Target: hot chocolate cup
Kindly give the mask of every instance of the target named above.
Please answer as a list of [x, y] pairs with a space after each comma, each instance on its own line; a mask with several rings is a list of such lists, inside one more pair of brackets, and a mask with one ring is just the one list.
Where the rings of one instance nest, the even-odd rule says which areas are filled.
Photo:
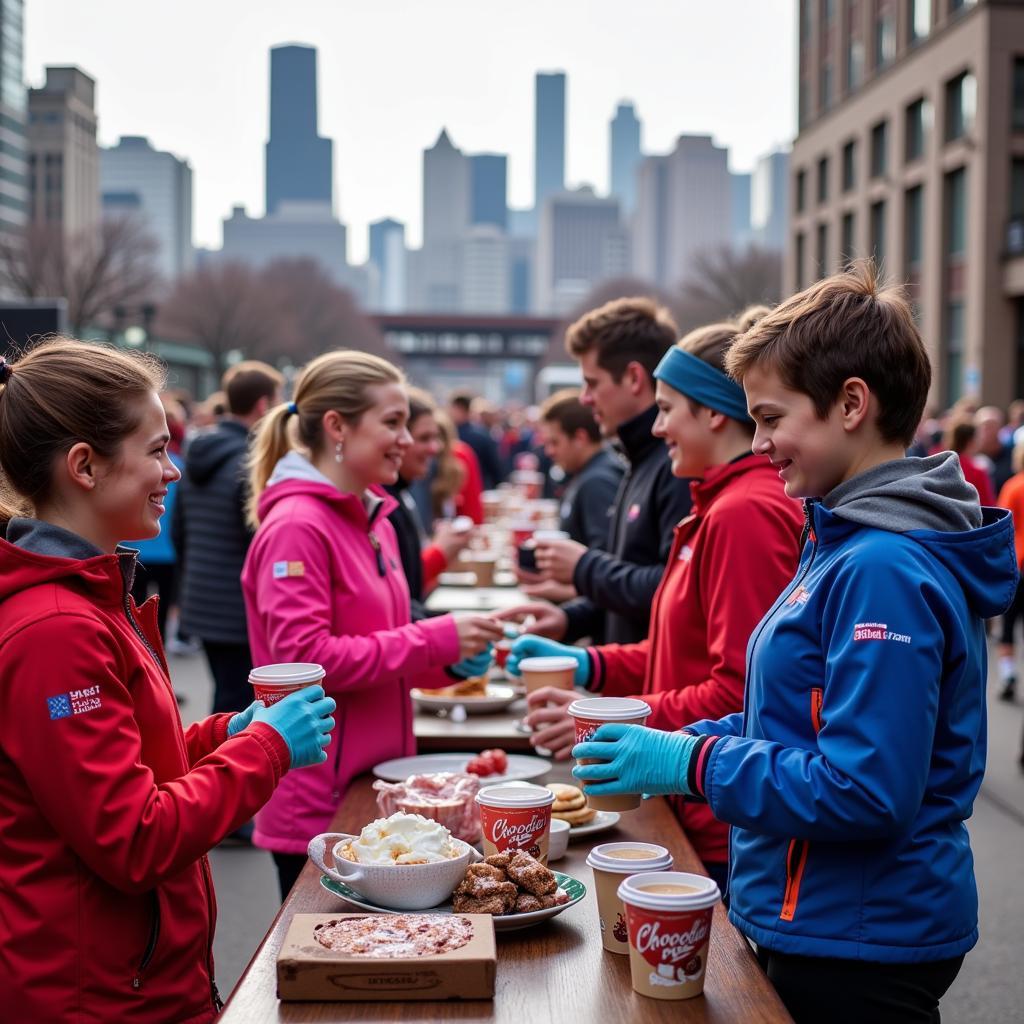
[[668, 849], [655, 844], [638, 842], [617, 842], [598, 845], [591, 850], [586, 862], [593, 872], [602, 942], [605, 949], [613, 953], [628, 954], [629, 949], [625, 910], [617, 891], [624, 877], [632, 874], [670, 871], [674, 863]]
[[251, 670], [248, 679], [253, 688], [255, 698], [268, 707], [289, 694], [319, 682], [325, 677], [325, 671], [322, 666], [312, 663], [282, 663], [256, 667]]
[[507, 851], [523, 850], [542, 863], [547, 864], [552, 804], [555, 798], [554, 793], [544, 787], [528, 784], [486, 786], [478, 792], [475, 798], [480, 810], [484, 857]]
[[713, 910], [720, 898], [718, 886], [710, 878], [688, 873], [663, 871], [632, 875], [623, 880], [618, 889], [626, 914], [632, 986], [635, 992], [648, 997], [665, 1000], [681, 1000], [702, 995], [707, 965]]
[[518, 668], [528, 693], [546, 686], [550, 686], [568, 690], [572, 689], [577, 663], [575, 657], [556, 655], [551, 656], [523, 658], [518, 664]]
[[[579, 699], [569, 706], [568, 713], [574, 718], [576, 726], [576, 743], [589, 741], [602, 723], [622, 723], [644, 725], [651, 712], [650, 706], [643, 701], [631, 698], [598, 698]], [[598, 810], [617, 811], [633, 810], [641, 805], [642, 794], [622, 794], [606, 796], [593, 796], [587, 793], [587, 785], [582, 783], [588, 806]], [[591, 759], [583, 759], [578, 764], [598, 763]]]

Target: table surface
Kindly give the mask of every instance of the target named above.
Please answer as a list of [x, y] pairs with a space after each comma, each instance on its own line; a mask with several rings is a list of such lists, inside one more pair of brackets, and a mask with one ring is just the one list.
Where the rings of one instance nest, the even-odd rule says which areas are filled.
[[472, 587], [438, 586], [426, 599], [425, 605], [428, 610], [436, 612], [468, 611], [485, 613], [492, 611], [505, 610], [528, 602], [531, 600], [515, 587]]
[[[497, 934], [498, 960], [496, 993], [494, 1001], [358, 1003], [280, 1003], [276, 997], [276, 956], [294, 913], [332, 913], [357, 910], [321, 888], [318, 868], [308, 863], [231, 996], [218, 1024], [266, 1024], [272, 1022], [389, 1021], [462, 1021], [519, 1024], [536, 1021], [714, 1022], [718, 1024], [784, 1024], [792, 1021], [741, 935], [731, 926], [720, 903], [715, 911], [705, 996], [682, 1002], [664, 1002], [639, 996], [631, 989], [628, 957], [605, 952], [601, 946], [592, 876], [584, 861], [592, 844], [625, 839], [654, 840], [671, 849], [677, 869], [700, 871], [700, 864], [667, 804], [659, 797], [624, 815], [616, 830], [571, 844], [567, 856], [552, 866], [582, 881], [589, 889], [584, 899], [555, 918], [525, 931]], [[378, 814], [369, 776], [357, 779], [332, 822], [332, 831], [355, 833]]]
[[418, 753], [436, 753], [454, 751], [478, 751], [499, 746], [508, 752], [535, 753], [529, 742], [529, 736], [517, 727], [526, 712], [526, 703], [524, 697], [502, 711], [494, 713], [468, 714], [464, 722], [455, 722], [449, 717], [439, 717], [436, 713], [419, 709], [414, 717], [413, 727]]

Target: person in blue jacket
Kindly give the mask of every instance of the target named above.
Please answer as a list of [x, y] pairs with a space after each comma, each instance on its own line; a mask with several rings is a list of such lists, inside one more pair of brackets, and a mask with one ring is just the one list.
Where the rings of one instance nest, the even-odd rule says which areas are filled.
[[754, 449], [777, 465], [789, 496], [805, 498], [806, 538], [796, 576], [756, 628], [748, 644], [744, 711], [718, 720], [699, 721], [674, 734], [637, 726], [605, 725], [573, 755], [602, 761], [573, 769], [593, 793], [678, 793], [707, 802], [717, 817], [730, 825], [730, 919], [757, 947], [760, 960], [796, 1022], [939, 1021], [938, 1004], [978, 937], [977, 894], [967, 828], [986, 762], [986, 619], [1005, 611], [1018, 579], [1010, 514], [980, 506], [953, 453], [910, 459], [903, 455], [922, 414], [932, 378], [928, 358], [902, 292], [879, 287], [872, 264], [860, 264], [789, 299], [737, 340], [726, 359], [729, 373], [743, 384], [756, 429]]

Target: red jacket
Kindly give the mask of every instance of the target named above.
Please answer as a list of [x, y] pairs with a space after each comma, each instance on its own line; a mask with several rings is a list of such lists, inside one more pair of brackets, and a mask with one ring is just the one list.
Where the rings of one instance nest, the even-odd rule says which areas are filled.
[[482, 475], [478, 459], [472, 448], [466, 442], [455, 440], [452, 449], [454, 455], [462, 464], [464, 471], [463, 483], [455, 499], [456, 514], [469, 516], [479, 526], [483, 521], [482, 489]]
[[[648, 638], [633, 645], [606, 645], [592, 649], [595, 672], [591, 687], [606, 696], [635, 696], [641, 679], [641, 696], [654, 708], [648, 726], [672, 731], [704, 718], [719, 718], [743, 708], [746, 646], [754, 628], [792, 577], [798, 561], [803, 515], [801, 503], [787, 498], [776, 470], [766, 458], [752, 455], [716, 468], [692, 486], [692, 513], [678, 524], [665, 573], [653, 601]], [[697, 854], [705, 861], [724, 863], [728, 858], [727, 826], [714, 818], [706, 805], [672, 801]]]
[[136, 609], [125, 585], [135, 555], [99, 555], [82, 560], [37, 554], [0, 540], [0, 988], [3, 1020], [48, 1024], [128, 1022], [198, 1024], [216, 1016], [212, 955], [215, 903], [206, 851], [249, 818], [269, 797], [289, 763], [287, 745], [272, 728], [259, 723], [228, 740], [226, 715], [216, 715], [183, 731], [159, 638], [155, 599]]

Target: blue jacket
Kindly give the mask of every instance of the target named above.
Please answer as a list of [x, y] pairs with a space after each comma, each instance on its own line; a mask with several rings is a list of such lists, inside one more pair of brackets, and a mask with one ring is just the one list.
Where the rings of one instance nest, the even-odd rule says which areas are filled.
[[[961, 531], [922, 529], [894, 532], [851, 520], [815, 501], [807, 505], [809, 533], [796, 577], [755, 630], [748, 645], [745, 712], [688, 726], [688, 731], [717, 736], [703, 767], [703, 791], [716, 816], [732, 825], [730, 857], [731, 921], [757, 944], [784, 953], [889, 962], [932, 961], [961, 955], [977, 942], [977, 896], [966, 826], [984, 771], [986, 654], [984, 619], [1003, 612], [1011, 602], [1017, 578], [1010, 513], [986, 508], [977, 528]], [[925, 464], [956, 458], [945, 455], [910, 462]]]

